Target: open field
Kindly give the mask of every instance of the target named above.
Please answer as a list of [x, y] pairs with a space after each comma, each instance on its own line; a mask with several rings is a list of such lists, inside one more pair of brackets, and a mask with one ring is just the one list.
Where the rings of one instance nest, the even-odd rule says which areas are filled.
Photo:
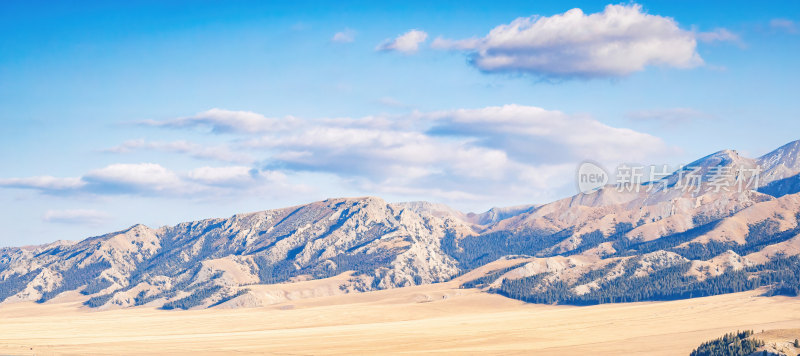
[[783, 329], [800, 328], [800, 299], [784, 297], [758, 297], [758, 291], [679, 301], [604, 305], [581, 307], [531, 305], [474, 290], [460, 290], [446, 283], [367, 293], [302, 299], [260, 308], [171, 311], [142, 308], [96, 311], [81, 307], [74, 301], [47, 304], [20, 303], [0, 305], [0, 354], [139, 354], [146, 349], [171, 354], [279, 354], [288, 355], [373, 353], [544, 354], [687, 354], [700, 343], [736, 329]]

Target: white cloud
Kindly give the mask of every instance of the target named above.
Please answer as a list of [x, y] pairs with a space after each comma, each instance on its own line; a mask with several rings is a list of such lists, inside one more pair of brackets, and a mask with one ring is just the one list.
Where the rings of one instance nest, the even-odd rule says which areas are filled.
[[395, 117], [392, 122], [403, 122], [395, 125], [364, 125], [358, 119], [308, 122], [302, 129], [278, 135], [269, 135], [247, 141], [245, 145], [254, 149], [261, 148], [271, 153], [267, 168], [329, 173], [355, 181], [370, 193], [429, 192], [441, 197], [470, 196], [506, 196], [510, 194], [542, 194], [570, 184], [575, 164], [586, 159], [610, 162], [656, 159], [675, 152], [657, 137], [629, 129], [611, 127], [588, 117], [577, 116], [530, 106], [509, 105], [505, 106], [418, 113]]
[[[156, 163], [116, 164], [91, 171], [79, 178], [21, 178], [4, 180], [6, 185], [52, 193], [82, 193], [100, 195], [131, 195], [184, 198], [242, 196], [268, 196], [307, 190], [311, 184], [341, 184], [345, 191], [366, 194], [389, 194], [414, 199], [436, 198], [460, 205], [465, 200], [526, 202], [525, 196], [541, 201], [572, 192], [574, 169], [579, 162], [589, 159], [614, 164], [624, 161], [652, 161], [674, 152], [660, 138], [629, 129], [609, 126], [589, 117], [529, 106], [507, 105], [490, 107], [350, 118], [296, 119], [292, 125], [275, 131], [268, 130], [255, 137], [253, 130], [240, 129], [231, 148], [232, 153], [246, 152], [260, 158], [256, 163], [214, 167], [206, 166], [175, 172]], [[118, 146], [116, 152], [140, 147], [179, 151], [197, 155], [195, 144], [158, 143], [134, 141]], [[299, 177], [327, 177], [324, 182], [295, 180]]]
[[111, 216], [107, 213], [95, 210], [87, 209], [70, 209], [66, 210], [47, 210], [42, 217], [42, 221], [50, 223], [73, 224], [86, 225], [98, 225], [106, 222], [110, 220]]
[[437, 168], [428, 166], [438, 162], [436, 156], [430, 155], [431, 151], [442, 153], [452, 152], [456, 147], [440, 147], [440, 143], [420, 132], [369, 128], [315, 126], [290, 135], [278, 136], [270, 136], [251, 141], [248, 146], [266, 148], [277, 153], [272, 158], [280, 166], [298, 170], [326, 171], [349, 176], [365, 175], [380, 178], [406, 176], [409, 172], [422, 171], [429, 172]]
[[696, 51], [696, 38], [693, 32], [681, 29], [673, 19], [645, 13], [640, 5], [607, 5], [603, 12], [586, 15], [578, 8], [548, 17], [536, 16], [519, 18], [508, 24], [495, 27], [485, 37], [462, 40], [437, 39], [432, 46], [438, 49], [468, 50], [473, 65], [485, 72], [513, 72], [528, 73], [545, 77], [619, 77], [643, 70], [646, 66], [656, 65], [680, 68], [689, 68], [701, 65], [703, 61]]
[[49, 176], [35, 176], [37, 177], [20, 178], [0, 179], [0, 187], [30, 189], [35, 189], [47, 192], [54, 192], [76, 190], [81, 188], [86, 184], [80, 178], [61, 178]]
[[393, 39], [387, 39], [376, 47], [376, 50], [381, 51], [396, 51], [408, 54], [415, 53], [419, 50], [420, 44], [424, 43], [427, 39], [428, 35], [426, 32], [414, 29], [407, 32]]
[[291, 126], [296, 119], [292, 117], [287, 117], [282, 119], [268, 118], [260, 114], [248, 111], [233, 111], [214, 108], [207, 111], [199, 113], [193, 116], [173, 119], [163, 121], [149, 120], [141, 122], [142, 125], [161, 127], [174, 128], [186, 128], [205, 127], [210, 128], [213, 133], [253, 133], [266, 132], [285, 129]]
[[103, 168], [91, 171], [81, 178], [87, 185], [88, 191], [115, 194], [136, 193], [142, 194], [163, 192], [169, 194], [181, 193], [188, 188], [182, 182], [178, 175], [162, 166], [154, 163], [142, 163], [138, 164], [113, 164]]
[[548, 110], [536, 107], [515, 105], [504, 106], [444, 111], [425, 114], [436, 122], [429, 132], [435, 135], [471, 137], [478, 140], [476, 144], [502, 150], [519, 161], [543, 164], [574, 162], [589, 159], [601, 161], [640, 160], [670, 151], [660, 138], [625, 128], [616, 128], [587, 117], [568, 115], [559, 111]]
[[349, 43], [354, 42], [356, 33], [354, 30], [347, 28], [342, 31], [335, 33], [333, 37], [331, 39], [332, 42], [339, 43]]
[[779, 18], [775, 18], [777, 19], [772, 19], [769, 23], [770, 28], [784, 32], [792, 34], [798, 33], [798, 29], [797, 25], [794, 21], [787, 19]]
[[254, 159], [247, 154], [235, 151], [225, 145], [202, 145], [186, 141], [161, 142], [149, 141], [139, 139], [137, 140], [129, 140], [117, 146], [103, 150], [104, 152], [117, 153], [123, 154], [138, 150], [149, 150], [184, 154], [197, 159], [222, 161], [223, 162], [250, 163]]
[[193, 181], [209, 186], [240, 188], [248, 188], [260, 186], [266, 183], [271, 184], [287, 184], [287, 178], [285, 174], [275, 171], [260, 170], [246, 166], [228, 166], [226, 167], [201, 167], [188, 172], [187, 178]]
[[[307, 187], [301, 184], [294, 184], [281, 172], [262, 170], [246, 166], [201, 167], [187, 172], [175, 172], [155, 163], [140, 163], [138, 164], [114, 164], [91, 171], [79, 178], [65, 178], [39, 177], [6, 179], [11, 183], [6, 185], [0, 182], [0, 186], [14, 188], [35, 190], [50, 194], [134, 195], [143, 196], [202, 198], [228, 195], [260, 193], [268, 195], [279, 195], [296, 191], [308, 191]], [[72, 184], [53, 183], [43, 184], [43, 182], [71, 182]]]

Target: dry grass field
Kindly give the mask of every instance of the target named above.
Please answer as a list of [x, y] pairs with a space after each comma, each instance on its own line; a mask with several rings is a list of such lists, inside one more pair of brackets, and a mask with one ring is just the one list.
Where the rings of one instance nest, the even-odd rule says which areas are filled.
[[142, 308], [94, 311], [63, 299], [47, 304], [19, 303], [0, 305], [0, 354], [24, 355], [73, 354], [141, 354], [149, 350], [165, 354], [276, 354], [280, 355], [434, 353], [457, 354], [615, 354], [685, 355], [700, 343], [737, 329], [788, 329], [800, 327], [800, 299], [784, 297], [760, 297], [758, 291], [679, 301], [618, 304], [580, 307], [531, 305], [474, 290], [453, 289], [454, 284], [446, 283], [369, 293], [306, 298], [258, 308], [170, 311]]

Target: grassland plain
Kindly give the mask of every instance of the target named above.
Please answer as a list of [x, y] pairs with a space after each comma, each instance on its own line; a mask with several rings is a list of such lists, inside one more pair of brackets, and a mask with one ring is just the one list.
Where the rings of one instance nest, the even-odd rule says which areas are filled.
[[65, 295], [43, 304], [25, 302], [0, 305], [0, 354], [26, 355], [73, 354], [140, 354], [144, 349], [166, 354], [278, 354], [284, 355], [437, 353], [446, 354], [628, 354], [673, 355], [687, 354], [700, 343], [736, 329], [770, 330], [800, 328], [800, 299], [788, 297], [763, 297], [756, 291], [665, 302], [607, 304], [584, 307], [529, 304], [472, 289], [458, 289], [456, 283], [437, 284], [364, 293], [302, 298], [259, 308], [217, 309], [168, 311], [145, 307], [98, 311], [81, 306], [77, 296]]

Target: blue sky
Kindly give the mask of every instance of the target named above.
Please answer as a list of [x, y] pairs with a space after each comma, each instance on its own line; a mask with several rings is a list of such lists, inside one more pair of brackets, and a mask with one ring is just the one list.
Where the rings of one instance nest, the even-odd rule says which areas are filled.
[[496, 206], [545, 202], [574, 193], [573, 171], [581, 160], [680, 164], [727, 147], [755, 157], [799, 137], [800, 7], [797, 2], [724, 2], [644, 1], [607, 8], [607, 2], [387, 2], [296, 2], [290, 5], [265, 2], [67, 2], [7, 1], [0, 3], [0, 162], [0, 224], [0, 246], [35, 244], [61, 239], [78, 239], [142, 223], [154, 226], [297, 204], [338, 196], [378, 195], [392, 201], [424, 199], [446, 203], [463, 210], [481, 211]]

